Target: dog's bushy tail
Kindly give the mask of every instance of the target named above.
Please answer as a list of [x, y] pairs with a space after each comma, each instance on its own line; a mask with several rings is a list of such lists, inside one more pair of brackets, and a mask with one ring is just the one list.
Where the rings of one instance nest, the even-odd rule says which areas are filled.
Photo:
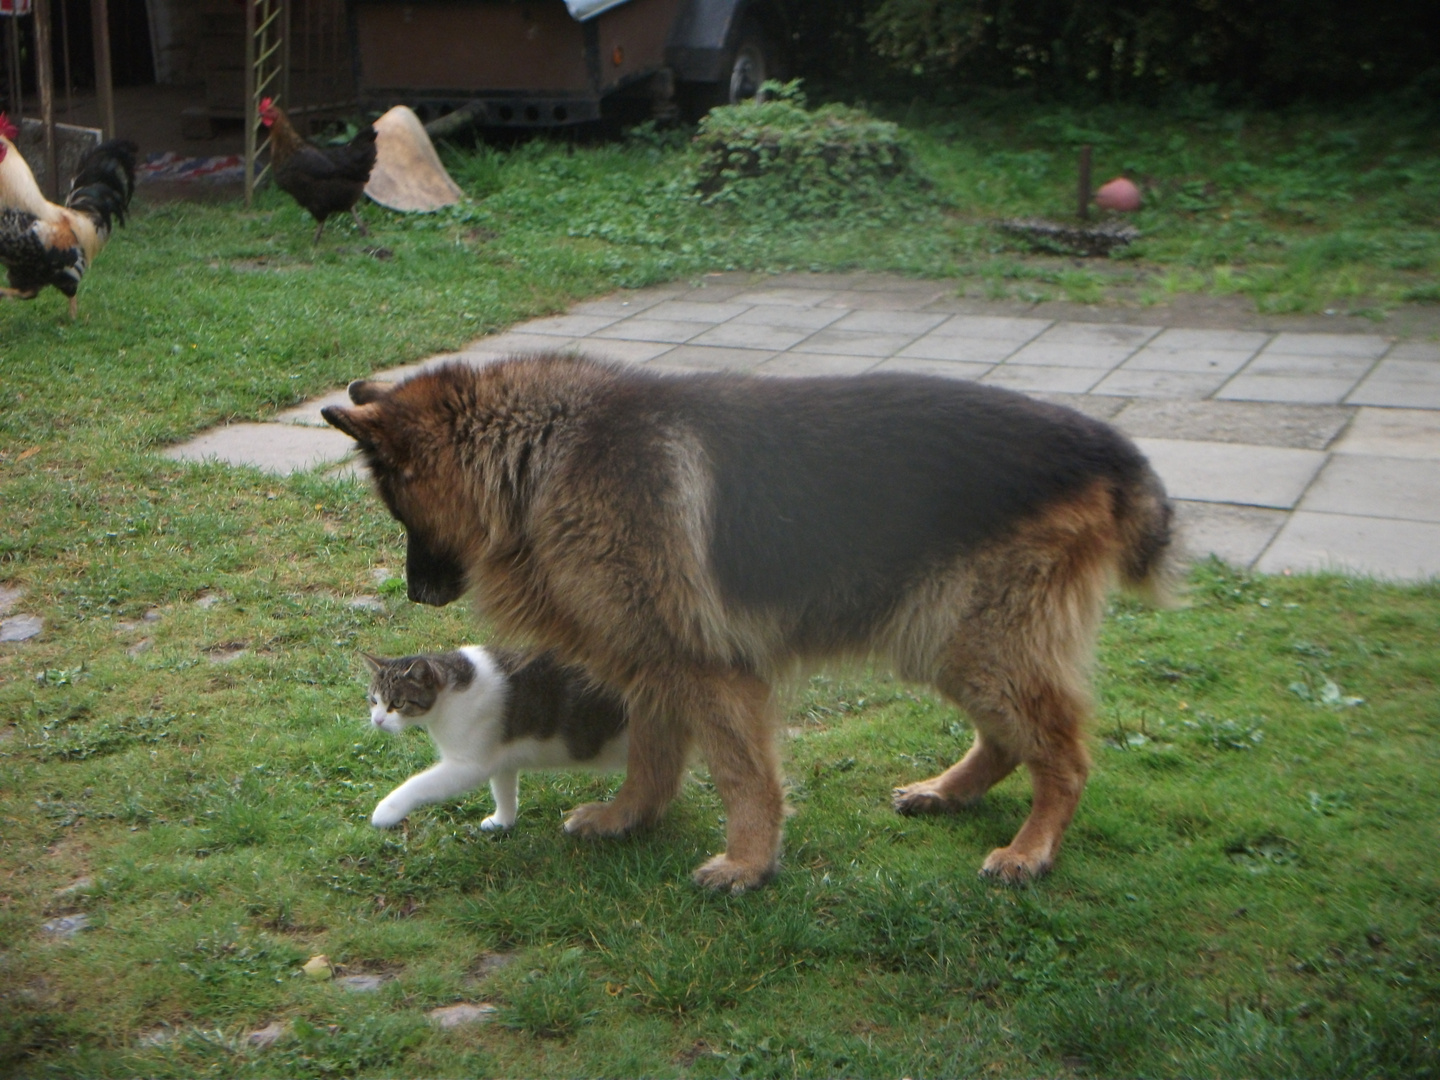
[[1176, 603], [1180, 571], [1174, 527], [1174, 509], [1161, 480], [1147, 463], [1136, 482], [1130, 486], [1120, 504], [1117, 517], [1123, 545], [1119, 567], [1122, 586], [1155, 606], [1170, 607]]

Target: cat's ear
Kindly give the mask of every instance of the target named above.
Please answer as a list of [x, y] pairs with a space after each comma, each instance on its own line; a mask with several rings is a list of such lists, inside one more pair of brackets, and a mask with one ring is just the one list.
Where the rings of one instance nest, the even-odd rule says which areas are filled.
[[414, 681], [419, 685], [426, 688], [437, 689], [442, 688], [445, 684], [444, 674], [429, 658], [421, 657], [414, 660], [405, 673], [405, 678]]
[[362, 657], [365, 661], [368, 669], [373, 674], [377, 673], [385, 668], [385, 661], [370, 654], [361, 652]]

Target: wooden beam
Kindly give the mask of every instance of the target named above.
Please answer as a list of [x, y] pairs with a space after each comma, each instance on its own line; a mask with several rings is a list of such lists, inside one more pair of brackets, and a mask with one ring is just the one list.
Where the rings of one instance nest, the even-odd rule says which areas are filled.
[[244, 201], [247, 208], [252, 205], [255, 187], [258, 115], [256, 97], [256, 48], [255, 35], [257, 24], [256, 0], [243, 0], [245, 6], [244, 103]]
[[60, 179], [58, 175], [55, 129], [53, 61], [50, 0], [34, 0], [36, 59], [36, 74], [44, 141], [44, 164], [46, 171], [46, 194], [52, 202], [60, 202]]
[[108, 140], [116, 136], [110, 37], [108, 15], [108, 0], [91, 0], [92, 29], [94, 46], [96, 91], [103, 137]]

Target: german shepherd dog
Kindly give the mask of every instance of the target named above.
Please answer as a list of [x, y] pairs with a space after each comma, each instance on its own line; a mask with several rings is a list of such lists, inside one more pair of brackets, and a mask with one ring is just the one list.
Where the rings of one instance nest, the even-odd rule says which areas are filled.
[[970, 715], [977, 735], [965, 758], [938, 776], [894, 790], [894, 807], [903, 814], [950, 811], [974, 801], [1023, 763], [1034, 787], [1031, 813], [1009, 846], [990, 852], [981, 873], [1017, 883], [1050, 869], [1089, 772], [1081, 725], [1089, 709], [1088, 668], [1107, 590], [1116, 584], [1154, 594], [1165, 585], [1172, 512], [1161, 483], [1133, 443], [1100, 421], [999, 388], [910, 374], [788, 379], [721, 374], [661, 374], [569, 356], [534, 354], [477, 368], [451, 363], [393, 385], [358, 380], [348, 388], [355, 407], [328, 406], [324, 419], [357, 440], [382, 499], [408, 532], [407, 585], [411, 600], [444, 606], [469, 591], [502, 635], [552, 648], [624, 695], [631, 717], [626, 779], [611, 802], [579, 805], [563, 823], [567, 833], [590, 837], [621, 835], [656, 820], [678, 792], [692, 743], [705, 757], [726, 812], [726, 850], [695, 870], [698, 885], [738, 892], [765, 883], [776, 871], [784, 810], [771, 684], [807, 662], [875, 658], [906, 679], [930, 684]]

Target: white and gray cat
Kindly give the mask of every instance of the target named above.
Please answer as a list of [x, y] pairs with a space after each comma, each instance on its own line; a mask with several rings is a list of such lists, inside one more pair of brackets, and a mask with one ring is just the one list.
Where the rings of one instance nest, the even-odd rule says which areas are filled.
[[592, 682], [582, 669], [561, 664], [553, 654], [467, 646], [453, 652], [387, 660], [364, 655], [372, 674], [369, 696], [372, 724], [394, 734], [409, 726], [424, 726], [439, 750], [439, 763], [405, 781], [378, 804], [371, 818], [372, 826], [394, 828], [414, 809], [464, 795], [488, 781], [497, 809], [479, 825], [487, 831], [512, 827], [518, 811], [518, 771], [542, 769], [624, 770], [627, 750], [626, 710], [620, 697]]

